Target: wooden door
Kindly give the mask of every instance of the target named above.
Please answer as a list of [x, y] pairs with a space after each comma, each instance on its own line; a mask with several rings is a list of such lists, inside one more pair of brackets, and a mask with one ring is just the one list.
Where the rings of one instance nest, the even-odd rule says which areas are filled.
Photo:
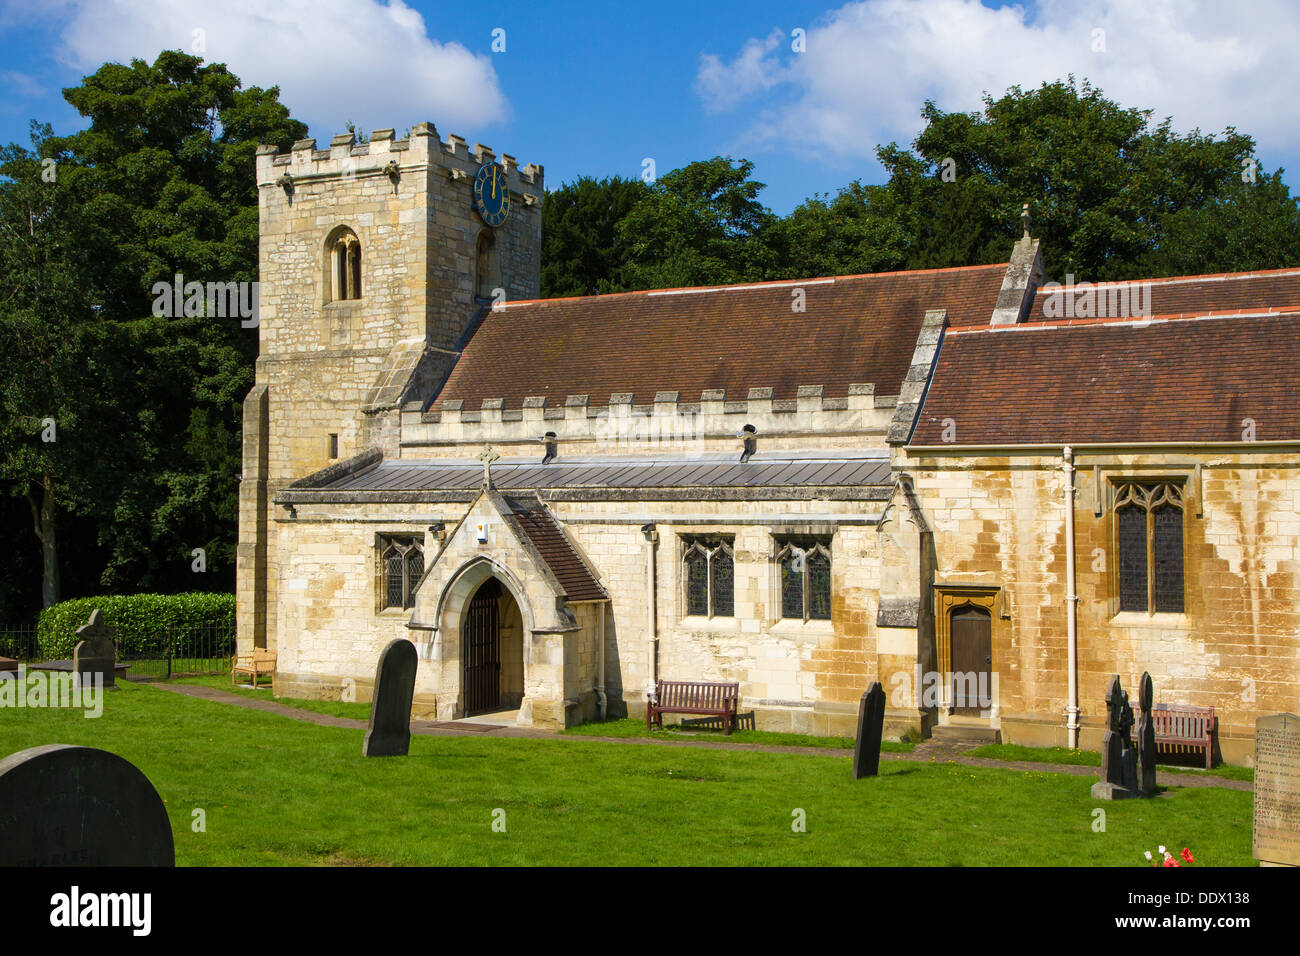
[[991, 625], [991, 616], [987, 610], [970, 605], [952, 611], [950, 623], [952, 681], [954, 713], [977, 716], [992, 707]]
[[499, 708], [501, 682], [499, 600], [502, 594], [500, 583], [494, 578], [489, 578], [477, 591], [469, 604], [464, 622], [462, 643], [464, 712], [466, 716]]

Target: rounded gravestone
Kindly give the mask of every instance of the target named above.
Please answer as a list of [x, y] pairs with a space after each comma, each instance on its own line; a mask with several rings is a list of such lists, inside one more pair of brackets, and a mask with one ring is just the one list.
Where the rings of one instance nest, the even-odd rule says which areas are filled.
[[0, 760], [0, 866], [174, 866], [174, 844], [170, 822], [160, 796], [145, 775], [126, 759], [105, 750], [69, 745], [51, 745], [24, 750]]

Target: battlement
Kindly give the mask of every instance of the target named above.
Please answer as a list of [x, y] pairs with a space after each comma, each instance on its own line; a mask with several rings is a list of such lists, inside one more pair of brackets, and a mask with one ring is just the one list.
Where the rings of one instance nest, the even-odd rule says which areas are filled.
[[545, 433], [554, 432], [554, 441], [568, 444], [570, 454], [601, 454], [613, 449], [625, 453], [654, 452], [663, 448], [732, 449], [743, 426], [752, 426], [761, 442], [803, 441], [811, 431], [852, 441], [881, 445], [898, 400], [896, 396], [876, 396], [874, 384], [850, 384], [847, 397], [828, 398], [822, 385], [798, 387], [795, 399], [774, 400], [772, 388], [750, 388], [743, 399], [728, 401], [724, 389], [703, 390], [699, 402], [681, 402], [678, 391], [659, 391], [651, 404], [633, 405], [631, 393], [611, 393], [606, 405], [592, 404], [589, 395], [571, 395], [553, 405], [544, 396], [526, 397], [520, 408], [508, 409], [503, 398], [485, 399], [473, 410], [457, 399], [443, 402], [439, 410], [422, 413], [420, 403], [411, 403], [402, 408], [402, 457], [438, 456], [469, 443], [490, 442], [495, 446], [528, 445], [531, 450]]
[[[497, 160], [497, 154], [482, 143], [469, 150], [465, 138], [452, 134], [443, 142], [433, 124], [421, 121], [412, 127], [406, 139], [396, 139], [393, 128], [374, 130], [367, 143], [357, 143], [353, 133], [343, 133], [332, 137], [328, 149], [318, 149], [316, 139], [297, 140], [288, 153], [278, 153], [274, 146], [262, 145], [256, 150], [257, 182], [260, 188], [323, 179], [350, 177], [389, 176], [434, 168], [453, 180], [471, 179], [482, 163]], [[540, 201], [544, 193], [544, 168], [537, 164], [519, 165], [514, 156], [502, 154], [499, 161], [504, 168], [510, 188], [521, 196], [525, 205], [532, 205]]]

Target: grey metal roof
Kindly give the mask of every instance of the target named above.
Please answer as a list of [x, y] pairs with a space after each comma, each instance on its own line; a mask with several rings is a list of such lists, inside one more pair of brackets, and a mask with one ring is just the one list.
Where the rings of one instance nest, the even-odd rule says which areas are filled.
[[[492, 466], [493, 485], [504, 490], [579, 488], [814, 486], [844, 486], [887, 485], [890, 473], [889, 459], [883, 455], [857, 456], [829, 453], [822, 455], [755, 457], [741, 465], [735, 457], [595, 458], [559, 460], [543, 466], [535, 459], [499, 459]], [[367, 469], [315, 486], [319, 491], [448, 491], [474, 489], [482, 483], [483, 464], [473, 460], [385, 460]]]

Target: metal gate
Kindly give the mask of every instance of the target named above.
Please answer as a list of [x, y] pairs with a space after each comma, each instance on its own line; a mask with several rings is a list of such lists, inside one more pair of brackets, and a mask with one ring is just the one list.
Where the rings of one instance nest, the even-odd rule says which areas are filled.
[[500, 641], [499, 600], [502, 593], [500, 583], [494, 578], [489, 578], [476, 592], [469, 605], [464, 623], [462, 645], [464, 714], [468, 716], [500, 707]]

